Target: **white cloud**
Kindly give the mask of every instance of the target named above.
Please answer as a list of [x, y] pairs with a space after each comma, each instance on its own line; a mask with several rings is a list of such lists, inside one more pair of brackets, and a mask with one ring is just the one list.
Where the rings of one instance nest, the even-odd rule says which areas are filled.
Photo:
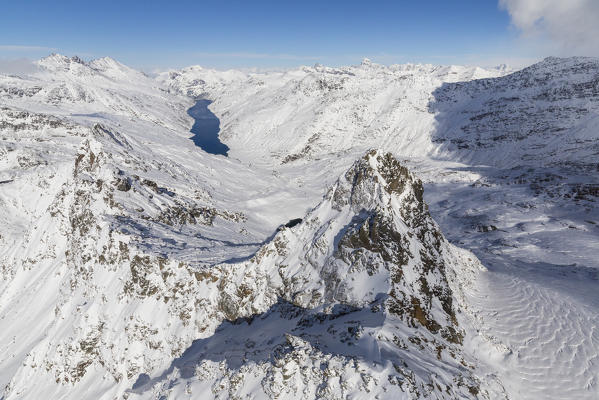
[[36, 72], [38, 69], [37, 65], [32, 60], [47, 55], [56, 49], [43, 46], [15, 45], [13, 44], [0, 44], [0, 73], [12, 75], [27, 75]]
[[200, 57], [215, 58], [233, 58], [256, 59], [267, 59], [290, 60], [316, 60], [320, 57], [308, 56], [302, 56], [290, 54], [275, 54], [263, 53], [241, 52], [216, 53], [204, 52], [197, 52], [193, 54]]
[[550, 46], [548, 50], [557, 55], [588, 55], [599, 56], [599, 0], [499, 0], [499, 5], [510, 13], [512, 24], [519, 29], [525, 38], [536, 40], [547, 41]]
[[12, 59], [4, 59], [0, 58], [0, 73], [4, 74], [15, 75], [25, 75], [33, 73], [38, 69], [37, 65], [33, 61], [29, 59], [24, 58]]
[[12, 45], [0, 45], [0, 51], [10, 51], [19, 52], [40, 51], [50, 51], [54, 50], [54, 48], [39, 46], [32, 46]]

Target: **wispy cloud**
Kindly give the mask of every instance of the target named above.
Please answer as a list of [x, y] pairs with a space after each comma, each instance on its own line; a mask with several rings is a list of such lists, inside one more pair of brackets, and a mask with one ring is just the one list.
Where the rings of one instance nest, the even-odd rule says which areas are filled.
[[14, 45], [0, 45], [0, 51], [11, 51], [18, 52], [39, 51], [50, 51], [55, 50], [55, 48], [40, 46], [34, 46]]
[[0, 73], [5, 74], [25, 75], [33, 73], [37, 71], [38, 69], [37, 65], [31, 60], [26, 58], [10, 59], [4, 59], [0, 58]]
[[599, 46], [599, 1], [595, 0], [499, 0], [499, 6], [507, 11], [510, 15], [512, 24], [521, 31], [523, 38], [545, 42], [550, 47], [545, 51], [549, 51], [557, 55], [566, 55], [581, 54], [599, 56]]
[[33, 60], [57, 50], [56, 48], [44, 46], [21, 45], [9, 44], [0, 44], [0, 73], [12, 75], [27, 75], [38, 71], [38, 67]]
[[316, 56], [306, 56], [282, 53], [278, 54], [265, 53], [243, 52], [197, 52], [193, 55], [200, 57], [213, 58], [227, 58], [250, 59], [259, 59], [282, 60], [317, 60], [321, 58]]

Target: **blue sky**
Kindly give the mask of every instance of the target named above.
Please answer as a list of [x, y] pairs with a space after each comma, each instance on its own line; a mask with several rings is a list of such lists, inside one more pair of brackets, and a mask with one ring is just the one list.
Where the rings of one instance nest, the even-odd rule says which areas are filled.
[[[330, 65], [356, 64], [365, 56], [379, 63], [427, 62], [438, 64], [467, 64], [494, 65], [503, 62], [514, 64], [525, 63], [546, 56], [551, 47], [534, 45], [522, 39], [522, 30], [513, 25], [510, 6], [500, 5], [497, 0], [363, 1], [170, 1], [23, 1], [4, 1], [0, 6], [0, 58], [38, 58], [53, 52], [90, 58], [108, 55], [132, 66], [148, 70], [179, 67], [196, 64], [219, 68], [238, 67], [286, 67], [319, 63]], [[500, 0], [504, 3], [516, 3], [520, 0]]]

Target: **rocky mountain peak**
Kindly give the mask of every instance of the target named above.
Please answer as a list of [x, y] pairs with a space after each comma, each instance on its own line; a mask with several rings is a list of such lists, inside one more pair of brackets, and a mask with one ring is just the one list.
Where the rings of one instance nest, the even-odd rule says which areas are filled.
[[[218, 298], [214, 300], [221, 319], [232, 321], [235, 326], [245, 318], [260, 321], [275, 321], [278, 317], [287, 329], [272, 331], [268, 343], [282, 343], [289, 352], [308, 351], [317, 359], [334, 348], [345, 358], [346, 350], [343, 344], [350, 340], [354, 347], [350, 354], [376, 354], [376, 360], [385, 348], [385, 357], [400, 366], [404, 351], [417, 351], [435, 362], [441, 360], [441, 353], [448, 354], [443, 363], [461, 368], [463, 339], [466, 333], [458, 320], [461, 299], [457, 283], [462, 273], [479, 265], [471, 253], [466, 255], [448, 243], [430, 216], [422, 199], [422, 184], [391, 154], [372, 149], [358, 160], [341, 176], [316, 207], [305, 216], [300, 224], [283, 228], [248, 261], [221, 265], [199, 273], [204, 283], [218, 288]], [[337, 320], [343, 315], [353, 322], [365, 317], [374, 321], [348, 328], [331, 326], [325, 336], [313, 336], [312, 326]], [[202, 363], [201, 355], [210, 350], [201, 343], [188, 355], [193, 362]], [[405, 372], [420, 371], [418, 364], [404, 364]], [[436, 380], [418, 372], [414, 382]], [[469, 380], [474, 391], [479, 386], [467, 371], [463, 378]], [[393, 332], [392, 337], [383, 339], [385, 332]], [[443, 380], [445, 385], [453, 386], [451, 382]], [[185, 365], [194, 365], [186, 358]], [[455, 386], [450, 391], [462, 391]]]
[[[270, 271], [267, 286], [275, 290], [270, 299], [283, 298], [301, 307], [312, 308], [321, 304], [339, 303], [360, 307], [382, 296], [387, 298], [385, 305], [389, 313], [402, 319], [410, 326], [422, 325], [431, 332], [456, 343], [461, 341], [448, 275], [462, 268], [446, 258], [453, 251], [430, 216], [422, 197], [422, 182], [408, 171], [392, 154], [372, 149], [353, 164], [329, 190], [319, 205], [307, 214], [298, 226], [282, 230], [252, 258], [245, 268], [255, 271]], [[244, 281], [232, 287], [224, 301], [229, 318], [236, 318], [258, 307], [253, 300], [263, 300], [269, 289], [256, 287], [256, 272], [252, 272], [252, 281]], [[239, 287], [243, 287], [245, 295], [239, 296]], [[278, 274], [272, 275], [272, 269], [278, 270]]]
[[48, 56], [42, 58], [38, 61], [38, 65], [49, 69], [60, 68], [68, 68], [71, 62], [74, 62], [82, 64], [80, 57], [73, 57], [73, 59], [70, 58], [61, 54], [53, 53]]
[[[410, 188], [415, 184], [421, 188], [421, 183], [389, 152], [385, 153], [379, 150], [371, 150], [361, 159], [359, 159], [350, 172], [358, 170], [365, 171], [365, 177], [371, 179], [376, 183], [380, 184], [386, 193], [390, 195], [401, 195], [406, 189]], [[367, 164], [366, 168], [362, 168], [364, 162]]]
[[[395, 313], [407, 312], [424, 326], [436, 333], [442, 325], [426, 317], [420, 306], [421, 300], [430, 306], [435, 292], [447, 317], [446, 323], [450, 326], [455, 322], [443, 253], [447, 243], [429, 214], [423, 199], [422, 182], [411, 174], [391, 153], [384, 153], [378, 150], [371, 150], [354, 164], [338, 182], [332, 195], [332, 207], [340, 211], [347, 206], [355, 213], [351, 221], [339, 234], [341, 238], [338, 243], [337, 250], [339, 256], [354, 267], [356, 263], [361, 263], [363, 267], [370, 268], [374, 265], [373, 254], [389, 273], [391, 279], [389, 310]], [[435, 289], [431, 292], [428, 281], [434, 275]], [[356, 258], [356, 254], [364, 255], [368, 253], [369, 257], [364, 259]]]
[[143, 75], [143, 73], [132, 69], [109, 57], [104, 57], [92, 60], [88, 62], [77, 56], [69, 57], [60, 54], [55, 53], [41, 59], [36, 63], [47, 71], [56, 72], [67, 72], [77, 77], [98, 76], [108, 77], [114, 79], [121, 79], [130, 76]]
[[370, 150], [361, 158], [355, 162], [352, 166], [338, 181], [330, 193], [333, 201], [333, 207], [339, 209], [348, 203], [356, 213], [363, 209], [371, 209], [379, 207], [390, 208], [392, 201], [395, 206], [408, 201], [421, 210], [425, 209], [422, 198], [422, 182], [416, 178], [390, 153], [385, 153], [379, 150]]

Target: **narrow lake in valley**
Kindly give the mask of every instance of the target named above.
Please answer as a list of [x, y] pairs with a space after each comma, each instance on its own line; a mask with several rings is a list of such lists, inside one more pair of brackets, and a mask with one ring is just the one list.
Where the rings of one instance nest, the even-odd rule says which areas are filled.
[[227, 156], [229, 147], [221, 142], [219, 138], [220, 122], [218, 118], [210, 111], [208, 107], [212, 102], [211, 100], [202, 99], [197, 101], [196, 104], [187, 111], [188, 115], [194, 118], [195, 122], [190, 131], [195, 135], [191, 138], [195, 144], [208, 153]]

